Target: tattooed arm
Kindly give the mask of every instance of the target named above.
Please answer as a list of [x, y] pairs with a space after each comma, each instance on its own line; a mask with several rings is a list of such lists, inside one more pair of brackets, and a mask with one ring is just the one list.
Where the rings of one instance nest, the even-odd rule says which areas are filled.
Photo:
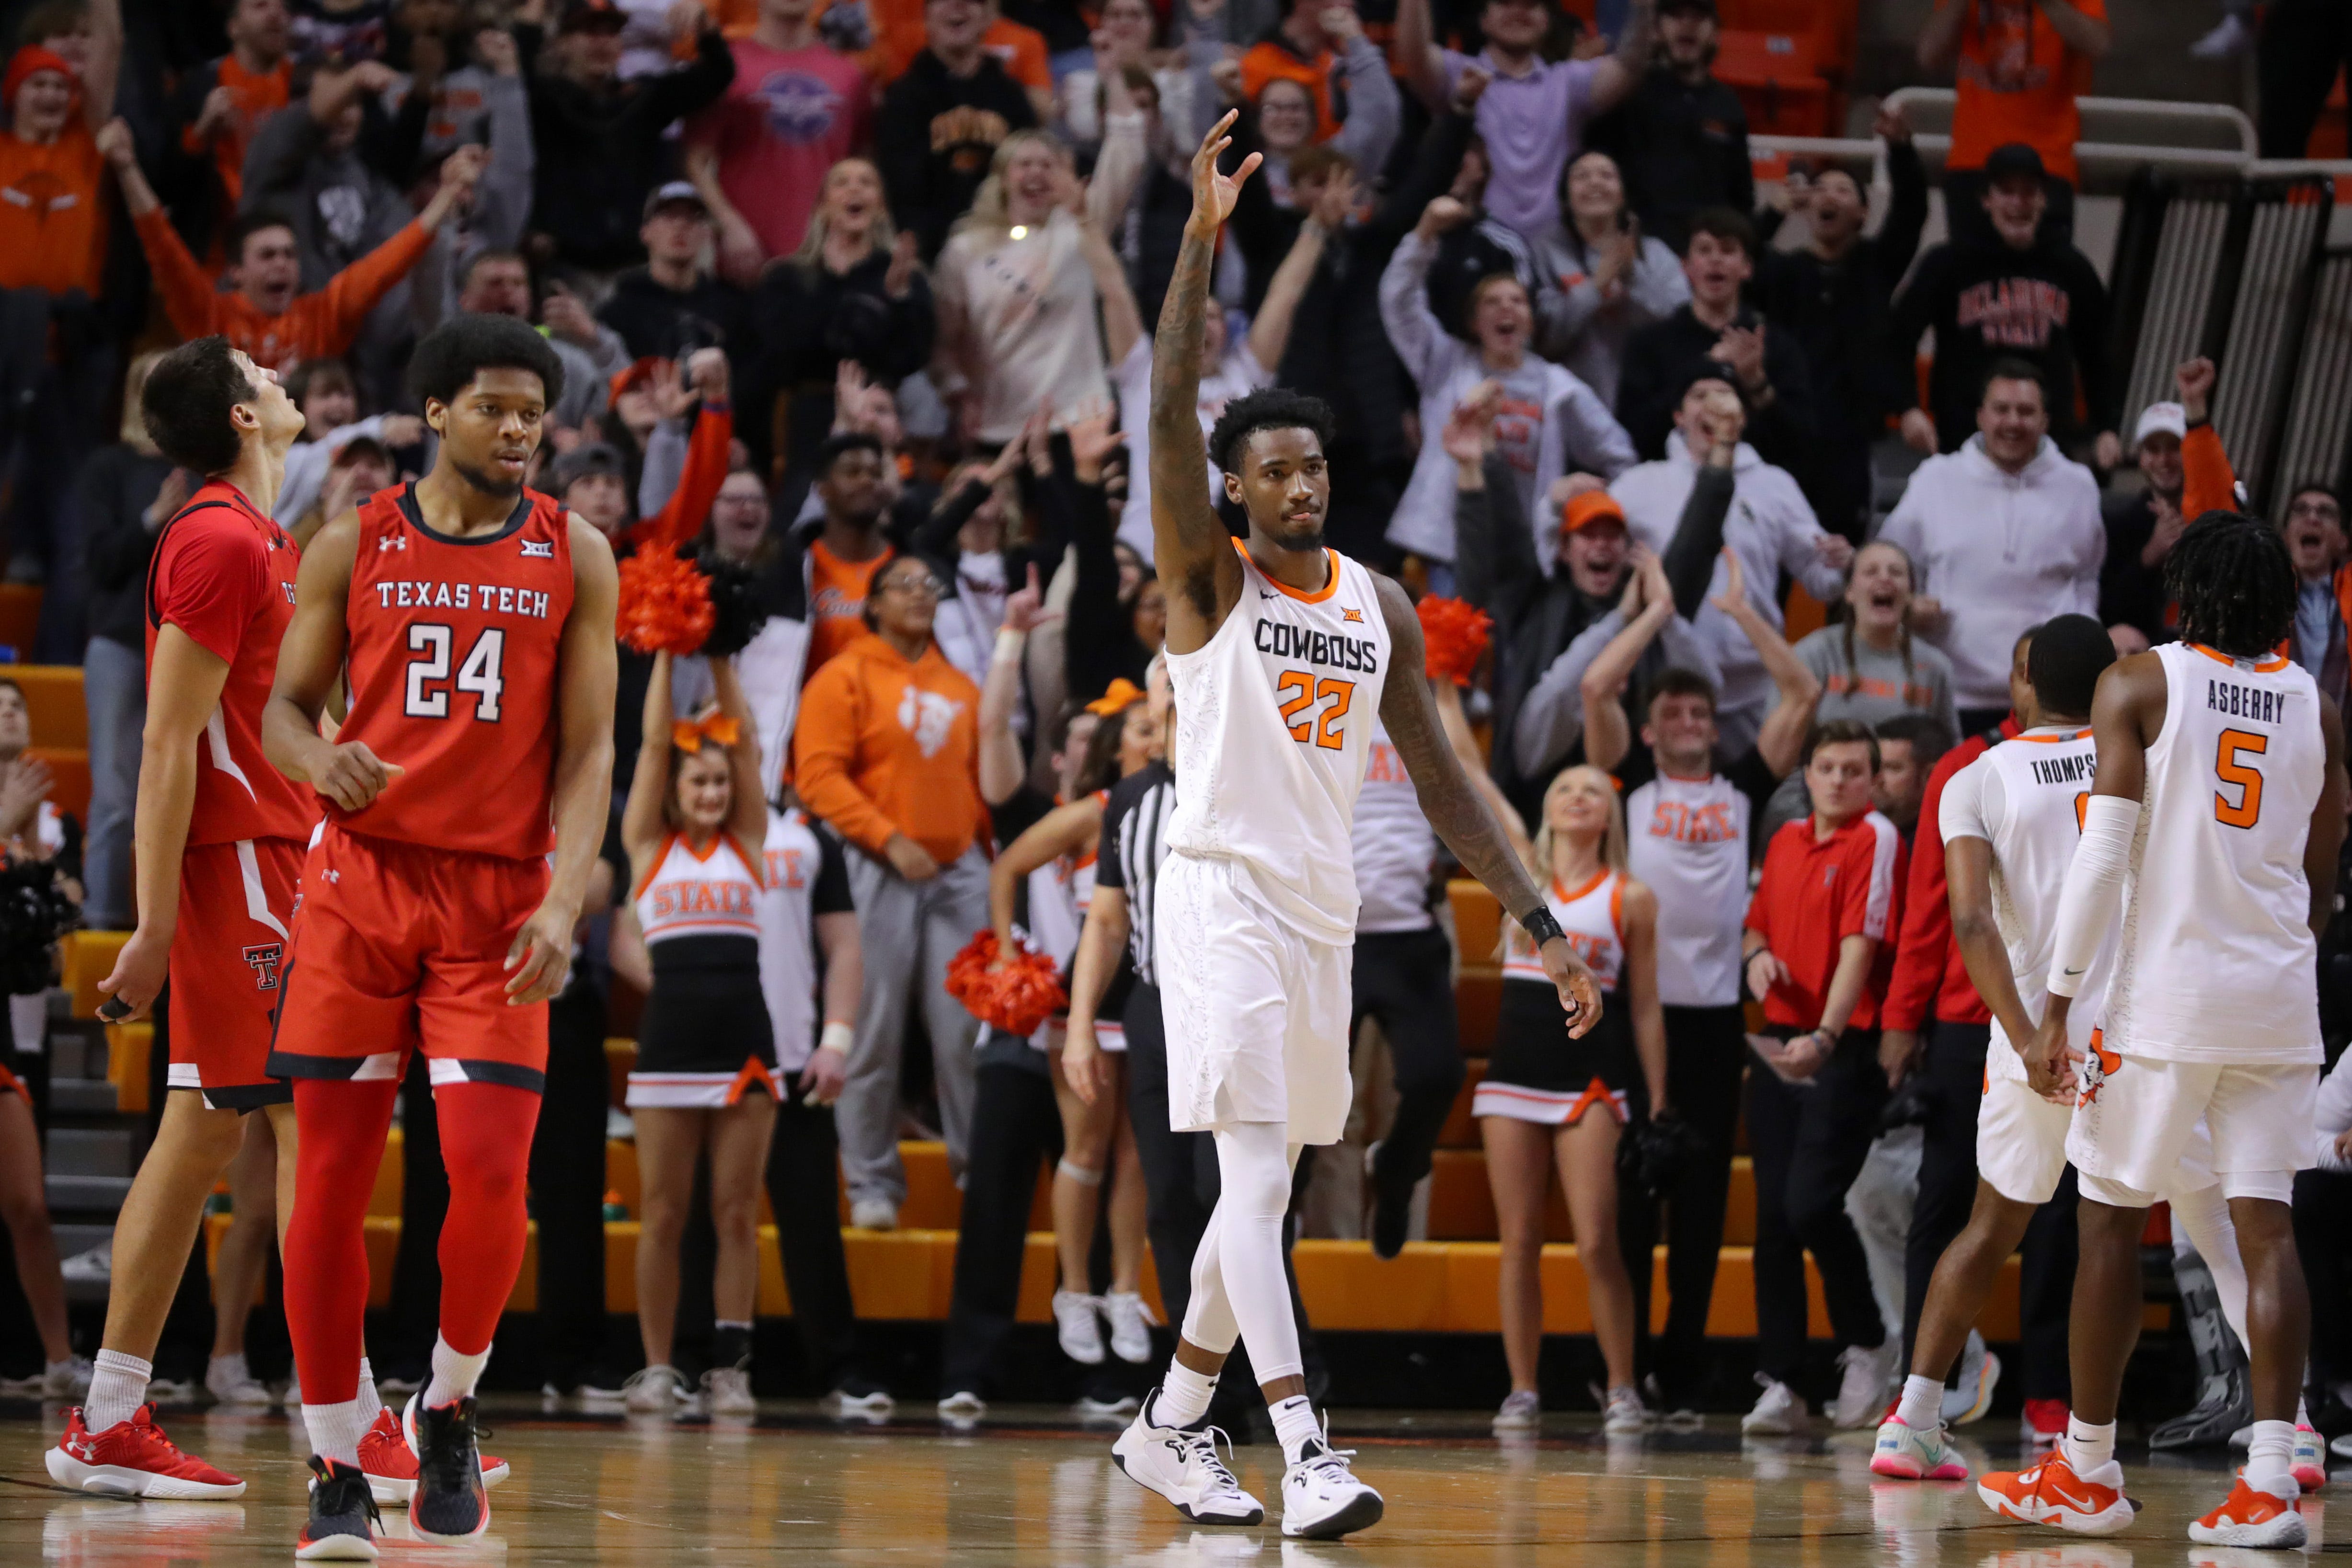
[[[1468, 777], [1444, 733], [1426, 679], [1424, 643], [1416, 612], [1403, 590], [1388, 578], [1377, 578], [1382, 613], [1391, 640], [1391, 662], [1381, 706], [1381, 717], [1413, 782], [1425, 817], [1460, 862], [1498, 899], [1507, 916], [1523, 920], [1543, 905], [1543, 898], [1502, 828]], [[1570, 1015], [1570, 1034], [1581, 1037], [1601, 1017], [1600, 993], [1591, 975], [1563, 937], [1555, 936], [1543, 943], [1539, 957]]]
[[1157, 572], [1167, 590], [1167, 645], [1171, 653], [1191, 653], [1206, 644], [1240, 595], [1241, 567], [1203, 478], [1208, 461], [1198, 413], [1200, 366], [1213, 256], [1219, 230], [1235, 205], [1240, 190], [1261, 159], [1253, 152], [1230, 177], [1218, 172], [1216, 162], [1236, 115], [1229, 111], [1211, 129], [1192, 160], [1193, 203], [1153, 344], [1150, 422], [1151, 512]]

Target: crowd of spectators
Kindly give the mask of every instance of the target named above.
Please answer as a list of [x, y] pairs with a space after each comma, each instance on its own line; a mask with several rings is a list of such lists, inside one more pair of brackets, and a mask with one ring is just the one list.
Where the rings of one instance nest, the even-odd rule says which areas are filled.
[[[899, 1139], [938, 1135], [966, 1195], [947, 1389], [967, 1415], [996, 1375], [1031, 1190], [1058, 1163], [1061, 1343], [1089, 1367], [1134, 1359], [1139, 1247], [1181, 1248], [1194, 1175], [1138, 1059], [1115, 1118], [1072, 1099], [1057, 1046], [982, 1027], [950, 993], [950, 961], [982, 929], [1045, 940], [1047, 904], [1101, 856], [1133, 960], [1086, 959], [1081, 1035], [1150, 995], [1148, 894], [1169, 778], [1144, 429], [1156, 320], [1188, 212], [1191, 151], [1228, 108], [1238, 152], [1262, 152], [1221, 251], [1200, 377], [1203, 430], [1234, 396], [1280, 382], [1336, 408], [1330, 542], [1492, 618], [1492, 652], [1450, 716], [1503, 810], [1546, 831], [1563, 769], [1599, 768], [1626, 792], [1616, 835], [1575, 839], [1648, 890], [1665, 1061], [1629, 1098], [1683, 1118], [1700, 1152], [1666, 1192], [1570, 1193], [1580, 1218], [1616, 1209], [1637, 1260], [1670, 1215], [1666, 1346], [1637, 1356], [1668, 1404], [1689, 1403], [1748, 1069], [1766, 1391], [1750, 1424], [1786, 1423], [1804, 1385], [1802, 1253], [1819, 1262], [1843, 1362], [1835, 1413], [1861, 1412], [1899, 1344], [1843, 1205], [1928, 1020], [1975, 1022], [1921, 904], [1940, 903], [1933, 805], [1953, 748], [2015, 726], [2022, 643], [2053, 616], [2095, 614], [2126, 651], [2168, 636], [2162, 561], [2213, 486], [2194, 473], [2212, 373], [2191, 367], [2123, 442], [2104, 285], [2072, 240], [2075, 98], [2108, 39], [2101, 0], [1936, 7], [1918, 57], [1960, 84], [1944, 186], [1950, 238], [1921, 254], [1929, 180], [1901, 113], [1876, 114], [1886, 185], [1834, 162], [1756, 181], [1740, 97], [1717, 77], [1714, 0], [1604, 4], [1614, 35], [1591, 36], [1549, 0], [1403, 1], [1373, 28], [1350, 0], [47, 0], [21, 15], [0, 95], [0, 344], [8, 580], [45, 588], [33, 659], [83, 666], [92, 795], [78, 857], [90, 926], [127, 926], [146, 561], [190, 486], [129, 414], [157, 347], [215, 331], [284, 376], [310, 420], [276, 511], [299, 540], [359, 497], [424, 470], [427, 437], [400, 384], [409, 345], [451, 311], [506, 313], [538, 325], [566, 365], [534, 480], [627, 549], [667, 528], [749, 572], [765, 624], [719, 682], [706, 659], [624, 655], [614, 833], [648, 712], [692, 715], [738, 685], [763, 794], [806, 815], [842, 857], [862, 967], [854, 1018], [800, 1009], [793, 1100], [767, 1172], [815, 1380], [868, 1401], [838, 1248], [822, 1243], [834, 1136], [852, 1225], [891, 1228], [909, 1194]], [[551, 1387], [602, 1387], [593, 1084], [549, 1113], [541, 1298], [570, 1314], [545, 1348]], [[646, 966], [625, 895], [590, 925], [551, 1083], [601, 1075], [600, 1030], [625, 1032]], [[2294, 653], [2341, 698], [2352, 602], [2339, 499], [2313, 487], [2282, 518], [2306, 586]], [[1401, 1083], [1449, 1103], [1460, 1078], [1446, 969], [1419, 950], [1359, 998], [1395, 1038]], [[1444, 868], [1407, 791], [1364, 852], [1383, 939], [1431, 941]], [[1375, 1169], [1370, 1235], [1391, 1256], [1444, 1110], [1408, 1103]], [[712, 1224], [681, 1166], [664, 1177], [661, 1239], [709, 1261]], [[408, 1099], [412, 1219], [433, 1213], [429, 1092]], [[646, 1340], [691, 1346], [714, 1308], [693, 1278]], [[1790, 587], [1827, 610], [1828, 625], [1787, 640]], [[387, 1390], [423, 1356], [421, 1342], [379, 1352]], [[718, 1247], [739, 1252], [746, 1188], [727, 1197]], [[1646, 1326], [1649, 1269], [1611, 1284]], [[10, 755], [0, 808], [35, 787]], [[1746, 1042], [1740, 1002], [1760, 1001], [1769, 1032]]]

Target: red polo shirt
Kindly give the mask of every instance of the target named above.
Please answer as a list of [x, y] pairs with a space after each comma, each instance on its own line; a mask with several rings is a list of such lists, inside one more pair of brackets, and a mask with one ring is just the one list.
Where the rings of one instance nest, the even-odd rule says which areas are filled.
[[[1804, 1030], [1819, 1024], [1843, 938], [1859, 934], [1882, 942], [1899, 926], [1904, 852], [1899, 834], [1889, 820], [1872, 810], [1821, 840], [1810, 816], [1784, 825], [1770, 841], [1745, 922], [1792, 971], [1793, 984], [1776, 984], [1763, 1001], [1768, 1024]], [[1874, 962], [1872, 976], [1846, 1026], [1858, 1029], [1874, 1028], [1886, 966]]]

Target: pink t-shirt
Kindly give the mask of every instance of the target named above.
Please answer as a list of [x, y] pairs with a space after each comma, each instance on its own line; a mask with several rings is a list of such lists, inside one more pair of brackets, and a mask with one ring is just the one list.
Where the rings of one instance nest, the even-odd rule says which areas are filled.
[[865, 144], [872, 95], [867, 78], [855, 59], [820, 45], [794, 50], [775, 50], [747, 37], [732, 41], [737, 75], [720, 101], [695, 119], [690, 134], [717, 150], [720, 188], [754, 229], [768, 257], [788, 256], [799, 247], [829, 166]]

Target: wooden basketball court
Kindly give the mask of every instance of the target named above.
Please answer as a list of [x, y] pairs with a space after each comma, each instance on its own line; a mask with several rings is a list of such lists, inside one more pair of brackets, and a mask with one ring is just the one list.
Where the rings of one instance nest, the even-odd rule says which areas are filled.
[[[2126, 1535], [2099, 1542], [2001, 1522], [1982, 1507], [1970, 1482], [1923, 1485], [1877, 1481], [1867, 1473], [1868, 1432], [1741, 1441], [1734, 1416], [1712, 1416], [1701, 1429], [1604, 1440], [1589, 1413], [1553, 1417], [1541, 1438], [1502, 1444], [1477, 1416], [1339, 1412], [1332, 1435], [1389, 1501], [1383, 1523], [1340, 1544], [1284, 1542], [1274, 1521], [1256, 1530], [1198, 1530], [1121, 1476], [1108, 1457], [1112, 1428], [1084, 1429], [1063, 1409], [1000, 1407], [971, 1433], [949, 1433], [919, 1405], [887, 1427], [835, 1425], [802, 1404], [772, 1402], [751, 1420], [596, 1416], [498, 1396], [488, 1403], [489, 1450], [512, 1461], [485, 1541], [456, 1552], [400, 1541], [405, 1519], [389, 1520], [383, 1560], [566, 1563], [988, 1563], [1017, 1568], [1104, 1564], [1564, 1564], [1950, 1568], [2109, 1568], [2280, 1563], [2286, 1554], [2190, 1547], [2184, 1525], [2227, 1492], [2228, 1458], [2220, 1452], [2153, 1463], [2134, 1445], [2124, 1454], [2140, 1520]], [[63, 1419], [19, 1405], [0, 1422], [0, 1563], [104, 1565], [287, 1562], [304, 1515], [302, 1432], [286, 1417], [165, 1413], [174, 1437], [251, 1483], [236, 1503], [149, 1503], [88, 1497], [50, 1489], [40, 1458]], [[1988, 1419], [1960, 1444], [1973, 1468], [2014, 1468], [2020, 1452], [2011, 1421]], [[1255, 1445], [1238, 1450], [1236, 1473], [1264, 1500], [1278, 1498], [1278, 1454]], [[2322, 1496], [2305, 1502], [2315, 1551], [2352, 1551], [2352, 1520], [2330, 1532]]]

